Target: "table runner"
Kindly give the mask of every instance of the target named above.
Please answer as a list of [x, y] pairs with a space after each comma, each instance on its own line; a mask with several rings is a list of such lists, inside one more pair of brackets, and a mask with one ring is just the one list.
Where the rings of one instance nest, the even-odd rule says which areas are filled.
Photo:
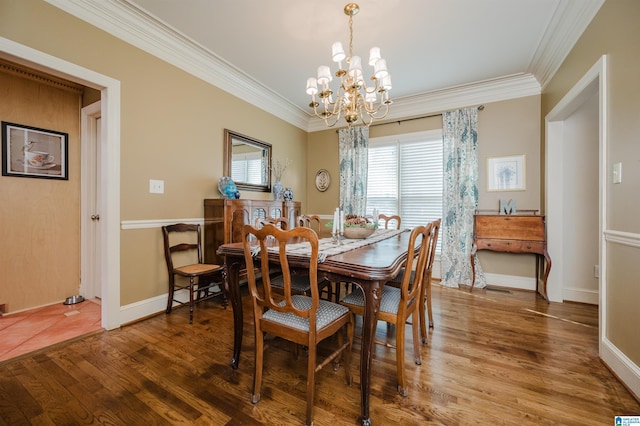
[[[340, 245], [334, 243], [333, 238], [323, 238], [319, 239], [319, 248], [318, 261], [321, 263], [325, 261], [327, 257], [339, 254], [359, 248], [364, 246], [373, 244], [385, 239], [393, 237], [409, 230], [378, 229], [370, 236], [364, 239], [343, 239]], [[311, 251], [309, 242], [302, 242], [287, 245], [287, 254], [295, 255], [304, 257], [308, 257]], [[259, 245], [252, 248], [252, 253], [255, 257], [259, 252]], [[269, 247], [268, 250], [272, 252], [277, 252], [279, 247]]]

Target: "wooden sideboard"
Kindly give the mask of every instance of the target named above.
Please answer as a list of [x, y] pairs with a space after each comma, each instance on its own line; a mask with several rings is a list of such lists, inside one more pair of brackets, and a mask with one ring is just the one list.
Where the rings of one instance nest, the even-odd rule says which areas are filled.
[[[475, 257], [478, 250], [488, 250], [499, 252], [536, 254], [536, 287], [538, 292], [548, 301], [546, 288], [547, 280], [551, 266], [551, 260], [547, 250], [545, 217], [540, 215], [524, 215], [474, 214], [474, 241], [471, 252], [472, 282], [471, 291], [475, 283]], [[540, 283], [539, 273], [543, 266], [546, 266]]]
[[296, 218], [301, 214], [301, 202], [239, 199], [235, 200], [227, 199], [204, 199], [204, 258], [206, 263], [220, 264], [224, 263], [224, 258], [216, 253], [217, 248], [222, 244], [241, 241], [242, 233], [243, 224], [255, 224], [256, 219], [268, 217], [287, 217], [291, 226], [295, 225]]

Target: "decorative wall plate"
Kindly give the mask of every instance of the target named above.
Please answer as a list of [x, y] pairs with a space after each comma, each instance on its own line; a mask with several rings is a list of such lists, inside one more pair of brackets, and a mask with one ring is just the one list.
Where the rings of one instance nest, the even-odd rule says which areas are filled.
[[315, 184], [318, 191], [322, 192], [326, 191], [330, 184], [330, 176], [328, 171], [324, 169], [320, 169], [317, 173], [315, 179]]

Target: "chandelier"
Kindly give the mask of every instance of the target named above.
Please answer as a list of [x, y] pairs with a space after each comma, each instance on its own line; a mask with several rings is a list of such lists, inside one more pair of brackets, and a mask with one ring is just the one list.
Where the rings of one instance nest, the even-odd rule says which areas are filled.
[[[370, 50], [369, 65], [373, 67], [374, 74], [370, 77], [371, 82], [367, 85], [363, 76], [361, 56], [353, 56], [353, 16], [359, 12], [359, 6], [354, 3], [349, 3], [344, 8], [344, 12], [349, 18], [349, 53], [347, 57], [340, 41], [332, 44], [332, 60], [338, 64], [335, 75], [339, 80], [339, 85], [334, 99], [334, 93], [330, 88], [329, 84], [333, 79], [329, 65], [320, 65], [317, 70], [317, 78], [312, 77], [307, 79], [306, 93], [311, 96], [312, 101], [309, 105], [313, 110], [316, 117], [323, 119], [327, 127], [333, 127], [343, 115], [349, 127], [360, 119], [368, 127], [374, 120], [386, 117], [391, 103], [388, 92], [392, 88], [390, 76], [387, 69], [386, 60], [381, 58], [379, 48], [373, 46]], [[343, 68], [343, 61], [347, 63]]]

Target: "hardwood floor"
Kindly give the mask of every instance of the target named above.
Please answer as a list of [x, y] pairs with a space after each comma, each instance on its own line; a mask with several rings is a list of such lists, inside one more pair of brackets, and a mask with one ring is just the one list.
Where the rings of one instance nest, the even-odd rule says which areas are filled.
[[[179, 309], [109, 332], [104, 332], [0, 364], [0, 424], [128, 424], [181, 424], [212, 425], [303, 424], [305, 416], [306, 361], [303, 354], [295, 361], [290, 344], [275, 338], [265, 356], [262, 398], [256, 406], [250, 403], [253, 371], [253, 329], [249, 298], [245, 295], [245, 336], [239, 370], [232, 370], [229, 364], [232, 351], [232, 310], [224, 310], [216, 300], [197, 305], [192, 326], [188, 324], [188, 309]], [[433, 425], [611, 425], [615, 415], [640, 415], [640, 405], [597, 358], [597, 307], [578, 304], [548, 304], [533, 293], [517, 291], [455, 290], [433, 285], [435, 330], [431, 331], [429, 344], [422, 346], [422, 366], [416, 366], [407, 355], [406, 372], [411, 383], [407, 399], [396, 394], [394, 349], [375, 346], [371, 395], [371, 414], [374, 424]], [[360, 410], [358, 370], [360, 343], [356, 339], [352, 364], [354, 386], [347, 387], [342, 370], [323, 369], [316, 378], [315, 425], [355, 425]], [[378, 338], [392, 337], [395, 330], [379, 322]], [[409, 326], [406, 351], [411, 351]]]

